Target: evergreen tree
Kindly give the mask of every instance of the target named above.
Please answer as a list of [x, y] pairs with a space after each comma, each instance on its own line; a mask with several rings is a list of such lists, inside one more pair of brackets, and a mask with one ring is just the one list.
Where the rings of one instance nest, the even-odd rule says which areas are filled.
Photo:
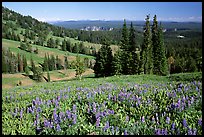
[[61, 49], [64, 51], [66, 51], [66, 40], [64, 39], [63, 43], [62, 41]]
[[67, 56], [64, 56], [64, 68], [67, 69], [68, 69], [69, 65], [68, 61]]
[[79, 56], [77, 54], [76, 61], [76, 70], [75, 68], [76, 73], [76, 77], [80, 77], [79, 78], [81, 81], [82, 73], [84, 73], [85, 71], [84, 63], [81, 61]]
[[111, 50], [110, 45], [102, 45], [102, 47], [100, 48], [96, 57], [96, 62], [94, 66], [94, 69], [95, 77], [107, 76], [111, 76], [112, 74], [113, 69], [112, 68], [112, 62], [113, 58], [112, 53], [112, 48]]
[[2, 73], [7, 73], [8, 71], [8, 64], [6, 60], [6, 57], [3, 49], [2, 54]]
[[121, 58], [121, 51], [119, 48], [115, 54], [114, 53], [113, 62], [113, 75], [118, 75], [122, 74]]
[[133, 26], [132, 21], [130, 27], [129, 33], [130, 31], [129, 36], [129, 44], [130, 48], [129, 46], [129, 51], [134, 53], [135, 51], [136, 53], [136, 46], [137, 48], [136, 43], [136, 39], [135, 30]]
[[37, 72], [36, 71], [36, 67], [32, 57], [31, 55], [31, 70], [33, 73], [33, 79], [35, 77]]
[[59, 70], [63, 68], [61, 60], [58, 58], [58, 54], [56, 57], [56, 69]]
[[73, 53], [79, 53], [79, 47], [77, 43], [76, 42], [72, 50]]
[[152, 49], [151, 42], [151, 38], [150, 25], [149, 16], [148, 14], [145, 20], [146, 20], [146, 21], [144, 29], [144, 38], [142, 46], [141, 44], [140, 59], [140, 66], [139, 73], [150, 74], [152, 69], [152, 59], [151, 55], [152, 55], [151, 53]]
[[124, 20], [123, 29], [122, 30], [122, 34], [121, 47], [120, 48], [125, 51], [127, 51], [129, 43], [128, 34], [128, 30], [126, 24], [126, 20]]
[[160, 24], [158, 36], [159, 44], [158, 42], [159, 46], [158, 44], [160, 50], [158, 51], [160, 51], [159, 54], [159, 59], [161, 63], [160, 68], [160, 75], [167, 75], [168, 73], [168, 65], [165, 51], [166, 51], [164, 46], [163, 37], [163, 33], [161, 23]]
[[43, 71], [48, 71], [49, 69], [49, 62], [46, 54], [45, 54], [43, 66]]
[[23, 70], [24, 72], [27, 65], [27, 60], [25, 55], [23, 55]]

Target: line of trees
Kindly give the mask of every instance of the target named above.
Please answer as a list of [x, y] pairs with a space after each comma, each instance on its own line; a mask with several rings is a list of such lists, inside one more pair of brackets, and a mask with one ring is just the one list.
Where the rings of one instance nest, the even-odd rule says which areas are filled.
[[144, 39], [140, 49], [139, 48], [136, 40], [137, 40], [135, 33], [135, 31], [132, 22], [129, 31], [126, 25], [126, 21], [124, 20], [121, 43], [120, 48], [113, 57], [112, 52], [112, 51], [109, 44], [105, 41], [103, 44], [96, 57], [96, 62], [94, 68], [94, 72], [96, 77], [107, 76], [122, 74], [128, 75], [145, 73], [143, 74], [149, 74], [166, 75], [168, 70], [167, 65], [167, 60], [165, 55], [165, 51], [163, 41], [161, 24], [159, 27], [157, 21], [156, 16], [155, 14], [152, 29], [152, 33], [150, 26], [149, 15], [147, 15], [146, 22], [144, 29]]
[[7, 50], [3, 48], [2, 51], [2, 73], [12, 73], [25, 72], [28, 66], [27, 64], [27, 60], [25, 56], [26, 55], [22, 55], [18, 53], [17, 56], [13, 53], [12, 53], [10, 49]]

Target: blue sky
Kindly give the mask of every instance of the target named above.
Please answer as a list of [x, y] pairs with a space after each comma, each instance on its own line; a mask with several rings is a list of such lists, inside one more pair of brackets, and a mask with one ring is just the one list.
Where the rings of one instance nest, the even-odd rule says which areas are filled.
[[121, 20], [125, 19], [130, 20], [144, 20], [147, 14], [150, 14], [151, 19], [156, 14], [159, 21], [202, 21], [202, 2], [2, 2], [2, 5], [19, 13], [23, 15], [29, 15], [41, 21], [74, 20], [84, 20], [88, 19], [93, 20], [97, 19], [104, 20]]

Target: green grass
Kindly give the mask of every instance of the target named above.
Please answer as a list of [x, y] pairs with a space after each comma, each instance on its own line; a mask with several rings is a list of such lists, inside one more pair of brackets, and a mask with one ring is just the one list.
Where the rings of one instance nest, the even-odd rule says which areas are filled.
[[13, 77], [9, 78], [2, 78], [2, 85], [10, 83], [9, 84], [17, 85], [16, 84], [17, 82], [21, 80], [22, 80], [22, 78], [18, 78]]
[[[26, 51], [22, 50], [18, 48], [20, 46], [20, 42], [14, 41], [12, 40], [2, 39], [2, 46], [8, 48], [10, 48], [12, 52], [16, 53], [14, 54], [20, 53], [22, 55], [26, 55], [27, 61], [30, 61], [31, 54], [35, 63], [41, 63], [43, 62], [45, 53], [49, 53], [60, 56], [63, 56], [68, 54], [70, 56], [77, 56], [77, 54], [68, 52], [62, 51], [58, 49], [50, 48], [37, 45], [32, 45], [33, 49], [35, 49], [37, 47], [39, 51], [39, 54], [30, 53]], [[90, 59], [94, 59], [95, 57], [82, 54], [78, 54], [81, 58], [85, 58], [86, 57]]]

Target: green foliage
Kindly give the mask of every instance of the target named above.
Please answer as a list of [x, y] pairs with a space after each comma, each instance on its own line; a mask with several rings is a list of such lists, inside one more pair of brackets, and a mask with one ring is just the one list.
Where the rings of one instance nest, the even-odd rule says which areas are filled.
[[112, 62], [113, 58], [112, 54], [112, 50], [109, 45], [102, 45], [102, 47], [100, 48], [96, 57], [96, 62], [94, 66], [94, 72], [96, 77], [111, 76], [112, 74], [113, 69], [112, 66]]
[[86, 72], [85, 71], [84, 63], [81, 61], [79, 56], [77, 56], [76, 59], [76, 65], [75, 63], [76, 67], [76, 70], [75, 68], [76, 73], [76, 77], [80, 79], [80, 81], [82, 77], [82, 73]]

